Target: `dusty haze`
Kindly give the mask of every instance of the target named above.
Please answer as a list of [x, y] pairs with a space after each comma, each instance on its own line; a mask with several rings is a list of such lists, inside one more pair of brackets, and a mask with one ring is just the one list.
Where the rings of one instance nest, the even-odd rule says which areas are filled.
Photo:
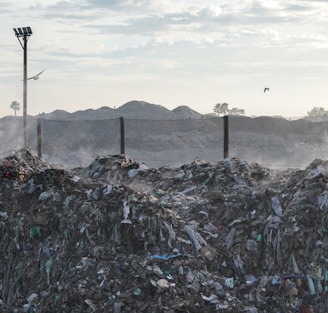
[[[37, 154], [37, 117], [42, 119], [42, 158], [49, 162], [70, 168], [88, 165], [98, 155], [121, 154], [120, 117], [124, 117], [125, 141], [125, 153], [148, 167], [177, 166], [199, 159], [216, 163], [223, 158], [223, 118], [202, 115], [184, 106], [179, 107], [171, 111], [162, 106], [139, 101], [131, 101], [117, 109], [103, 107], [97, 110], [88, 110], [71, 113], [63, 111], [56, 111], [38, 116], [28, 116], [28, 145], [31, 149], [33, 154]], [[264, 166], [276, 168], [302, 168], [308, 165], [313, 159], [326, 159], [328, 138], [327, 134], [328, 122], [324, 121], [313, 121], [302, 119], [290, 121], [282, 118], [264, 117], [253, 118], [232, 116], [229, 120], [229, 156], [236, 157], [249, 162], [257, 162]], [[2, 140], [1, 154], [5, 155], [23, 147], [23, 117], [5, 117], [0, 120], [0, 132]]]

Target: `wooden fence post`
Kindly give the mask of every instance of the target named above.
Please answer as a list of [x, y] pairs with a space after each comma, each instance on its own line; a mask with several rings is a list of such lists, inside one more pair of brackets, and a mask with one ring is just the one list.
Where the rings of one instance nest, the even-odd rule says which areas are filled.
[[120, 126], [121, 142], [121, 154], [125, 154], [125, 133], [124, 122], [124, 118], [122, 117], [120, 117]]
[[229, 155], [229, 122], [228, 115], [224, 115], [226, 116], [223, 116], [224, 124], [224, 158], [227, 158]]

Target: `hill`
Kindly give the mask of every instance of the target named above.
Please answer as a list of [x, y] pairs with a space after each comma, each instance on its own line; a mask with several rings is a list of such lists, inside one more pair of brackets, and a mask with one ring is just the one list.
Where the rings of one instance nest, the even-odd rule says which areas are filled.
[[90, 120], [111, 119], [123, 117], [129, 119], [147, 119], [156, 120], [158, 119], [163, 120], [197, 118], [201, 118], [202, 114], [195, 111], [186, 106], [181, 106], [173, 110], [170, 110], [161, 105], [148, 103], [149, 102], [132, 100], [115, 109], [104, 106], [98, 109], [93, 109], [83, 110], [71, 113], [61, 110], [57, 110], [47, 114], [43, 114], [42, 118], [46, 119], [75, 120]]

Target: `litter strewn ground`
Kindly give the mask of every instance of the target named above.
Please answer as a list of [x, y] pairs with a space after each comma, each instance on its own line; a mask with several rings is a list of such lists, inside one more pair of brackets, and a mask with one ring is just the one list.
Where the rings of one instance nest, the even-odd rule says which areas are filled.
[[304, 170], [289, 170], [278, 172], [235, 158], [229, 158], [214, 164], [200, 160], [174, 168], [169, 167], [149, 168], [126, 155], [111, 155], [98, 157], [87, 167], [76, 168], [69, 171], [62, 168], [55, 168], [34, 156], [27, 150], [21, 150], [0, 160], [0, 228], [2, 253], [0, 259], [0, 312], [155, 312], [250, 312], [300, 312], [325, 313], [328, 306], [328, 161], [315, 160]]

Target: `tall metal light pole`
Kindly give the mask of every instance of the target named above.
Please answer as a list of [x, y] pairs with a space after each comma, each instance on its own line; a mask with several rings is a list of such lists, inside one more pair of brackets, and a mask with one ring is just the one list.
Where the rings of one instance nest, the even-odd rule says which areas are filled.
[[23, 27], [21, 28], [15, 28], [13, 29], [18, 40], [24, 52], [24, 64], [23, 85], [23, 110], [24, 130], [24, 147], [26, 150], [27, 146], [27, 42], [29, 38], [32, 34], [32, 31], [30, 27]]

